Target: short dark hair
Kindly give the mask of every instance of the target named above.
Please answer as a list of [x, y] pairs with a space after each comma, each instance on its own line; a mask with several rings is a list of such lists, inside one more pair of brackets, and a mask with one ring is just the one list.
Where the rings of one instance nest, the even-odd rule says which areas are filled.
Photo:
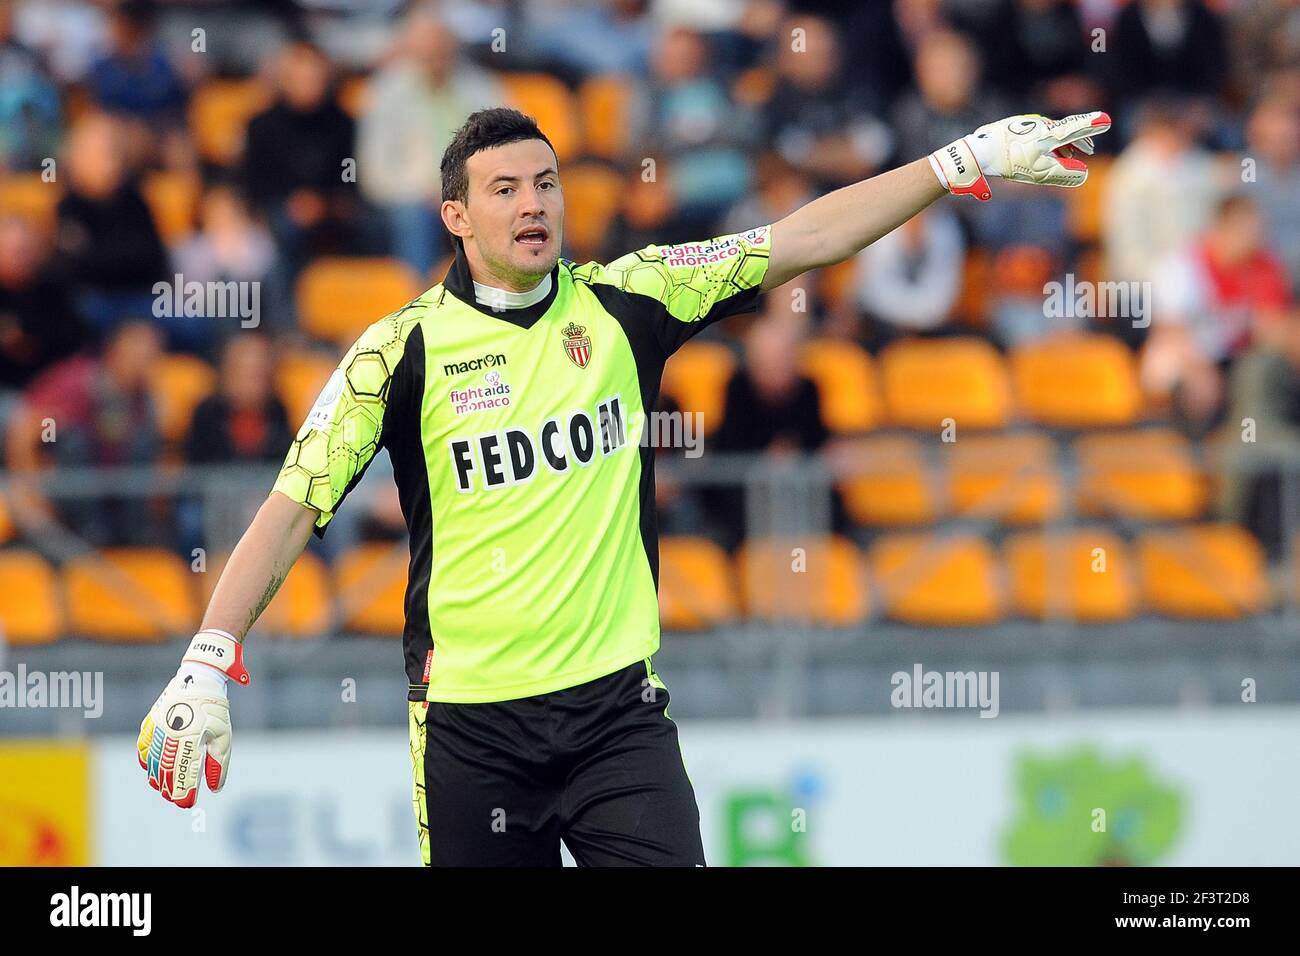
[[554, 151], [554, 147], [533, 118], [511, 108], [498, 107], [481, 110], [471, 114], [449, 143], [441, 159], [440, 171], [443, 199], [465, 202], [468, 197], [468, 184], [466, 172], [466, 163], [469, 157], [480, 151], [528, 139], [540, 139]]

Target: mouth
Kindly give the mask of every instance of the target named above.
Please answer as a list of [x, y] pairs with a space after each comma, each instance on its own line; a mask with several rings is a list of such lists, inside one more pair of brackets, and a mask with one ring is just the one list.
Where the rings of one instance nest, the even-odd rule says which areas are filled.
[[533, 225], [522, 229], [514, 236], [514, 241], [526, 246], [538, 247], [544, 245], [549, 237], [549, 231], [545, 226]]

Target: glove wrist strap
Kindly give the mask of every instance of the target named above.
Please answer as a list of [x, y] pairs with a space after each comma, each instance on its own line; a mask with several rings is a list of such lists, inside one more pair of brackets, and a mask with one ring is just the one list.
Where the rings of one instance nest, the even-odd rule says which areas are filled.
[[973, 195], [981, 201], [991, 200], [992, 193], [984, 173], [969, 143], [963, 138], [930, 154], [928, 158], [938, 180], [953, 195]]
[[192, 640], [181, 662], [194, 662], [206, 664], [213, 667], [241, 685], [249, 685], [251, 677], [243, 662], [243, 645], [228, 633], [217, 629], [208, 628], [197, 633]]

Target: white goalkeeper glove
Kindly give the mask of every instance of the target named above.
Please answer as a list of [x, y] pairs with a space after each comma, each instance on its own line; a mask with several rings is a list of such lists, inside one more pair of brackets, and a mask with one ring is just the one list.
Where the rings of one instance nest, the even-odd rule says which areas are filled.
[[1109, 131], [1111, 120], [1106, 112], [1091, 112], [1053, 120], [1037, 114], [1022, 114], [982, 126], [970, 134], [930, 154], [929, 161], [941, 184], [955, 195], [973, 195], [981, 201], [988, 201], [992, 194], [986, 177], [995, 176], [1018, 182], [1065, 187], [1078, 187], [1086, 181], [1088, 170], [1079, 154], [1091, 155], [1094, 151], [1093, 136]]
[[147, 772], [149, 784], [166, 800], [186, 809], [195, 805], [201, 777], [210, 791], [217, 792], [223, 787], [229, 767], [232, 734], [226, 684], [231, 679], [245, 686], [251, 679], [243, 664], [242, 645], [230, 633], [214, 629], [204, 629], [194, 636], [175, 677], [167, 684], [142, 723], [137, 743], [139, 764]]

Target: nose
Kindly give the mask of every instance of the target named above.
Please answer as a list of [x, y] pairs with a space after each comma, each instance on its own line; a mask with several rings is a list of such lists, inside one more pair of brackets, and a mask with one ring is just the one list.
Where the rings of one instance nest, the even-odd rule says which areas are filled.
[[535, 186], [530, 185], [522, 188], [518, 191], [519, 202], [518, 209], [519, 218], [534, 218], [544, 215], [544, 211], [541, 199], [540, 193]]

